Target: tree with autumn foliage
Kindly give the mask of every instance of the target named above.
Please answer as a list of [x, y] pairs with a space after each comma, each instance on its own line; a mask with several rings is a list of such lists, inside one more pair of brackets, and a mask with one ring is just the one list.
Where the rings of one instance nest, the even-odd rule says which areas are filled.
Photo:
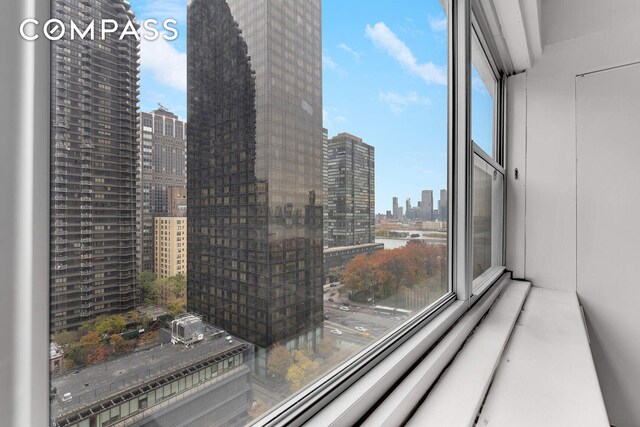
[[293, 352], [294, 364], [289, 367], [286, 377], [290, 385], [291, 391], [296, 391], [300, 389], [305, 385], [311, 382], [317, 375], [319, 371], [319, 366], [318, 362], [314, 360], [311, 351], [297, 350]]
[[288, 370], [294, 362], [290, 352], [287, 348], [279, 344], [275, 344], [269, 351], [267, 359], [267, 372], [277, 381], [282, 381], [286, 378]]
[[361, 255], [353, 259], [346, 267], [341, 278], [346, 290], [354, 293], [371, 292], [375, 298], [386, 298], [393, 295], [397, 295], [404, 289], [411, 289], [416, 286], [424, 287], [437, 276], [446, 265], [446, 246], [428, 243], [420, 240], [411, 240], [404, 246], [399, 248], [377, 251], [369, 255]]

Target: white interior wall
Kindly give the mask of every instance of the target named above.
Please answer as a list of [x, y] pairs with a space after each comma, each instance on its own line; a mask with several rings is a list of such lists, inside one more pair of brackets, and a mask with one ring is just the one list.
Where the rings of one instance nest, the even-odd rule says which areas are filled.
[[[536, 286], [576, 291], [576, 178], [575, 75], [640, 61], [640, 25], [633, 24], [590, 34], [545, 46], [543, 54], [525, 74], [510, 77], [509, 108], [514, 110], [516, 118], [509, 118], [507, 150], [509, 156], [508, 175], [514, 173], [511, 165], [524, 164], [526, 169], [526, 180], [517, 187], [511, 186], [508, 190], [508, 216], [516, 210], [524, 210], [526, 242], [521, 234], [507, 233], [507, 250], [524, 254], [524, 266], [515, 265], [517, 257], [507, 257], [508, 268], [523, 270]], [[523, 99], [526, 119], [521, 120]], [[554, 19], [563, 20], [562, 16], [555, 15]]]
[[637, 264], [640, 257], [640, 224], [637, 220], [640, 207], [640, 192], [637, 179], [633, 179], [640, 161], [640, 120], [640, 63], [576, 77], [577, 187], [577, 291], [584, 309], [591, 342], [591, 349], [596, 363], [602, 391], [614, 426], [640, 426], [640, 339], [640, 319], [637, 308]]
[[[508, 98], [507, 167], [508, 180], [507, 267], [521, 273], [536, 286], [580, 292], [577, 279], [576, 128], [576, 75], [640, 61], [640, 2], [629, 0], [606, 2], [566, 0], [560, 1], [542, 0], [542, 37], [545, 44], [543, 53], [527, 72], [510, 78]], [[594, 348], [596, 367], [601, 375], [604, 363], [616, 365], [636, 377], [640, 372], [640, 363], [630, 358], [624, 348], [604, 348], [609, 359], [600, 358]], [[640, 425], [640, 419], [634, 419], [632, 413], [607, 405], [611, 423], [619, 427]], [[618, 296], [635, 302], [640, 299], [637, 270], [628, 275], [624, 294]], [[638, 342], [640, 332], [629, 325], [619, 325], [617, 342]], [[607, 401], [626, 400], [628, 392], [609, 390], [604, 394]], [[524, 181], [513, 182], [513, 168], [524, 164]], [[616, 304], [610, 304], [600, 308], [612, 313], [621, 308]], [[636, 171], [629, 171], [629, 178], [638, 182]], [[609, 251], [605, 256], [616, 256], [615, 251]], [[601, 268], [606, 270], [608, 263], [602, 262]]]

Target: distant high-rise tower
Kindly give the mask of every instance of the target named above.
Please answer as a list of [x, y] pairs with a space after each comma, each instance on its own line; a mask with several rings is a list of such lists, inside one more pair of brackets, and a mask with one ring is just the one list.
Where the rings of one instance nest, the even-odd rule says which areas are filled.
[[323, 242], [323, 246], [327, 247], [329, 245], [328, 230], [326, 226], [328, 222], [328, 185], [329, 181], [328, 172], [328, 161], [327, 163], [328, 155], [328, 146], [329, 140], [328, 135], [328, 131], [326, 128], [322, 128], [323, 150]]
[[[68, 32], [64, 39], [51, 44], [51, 133], [50, 326], [51, 333], [79, 328], [81, 324], [97, 316], [124, 312], [133, 309], [137, 304], [136, 239], [136, 175], [138, 142], [138, 41], [132, 36], [113, 34], [103, 38], [71, 40]], [[85, 22], [88, 16], [115, 19], [119, 28], [124, 28], [129, 21], [136, 22], [128, 2], [123, 0], [83, 3], [67, 0], [57, 0], [51, 10], [51, 17], [61, 20], [69, 29], [70, 21]]]
[[442, 221], [447, 221], [448, 219], [448, 207], [447, 190], [445, 189], [441, 189], [440, 192], [440, 199], [438, 202], [438, 211], [439, 219]]
[[422, 219], [429, 221], [433, 220], [433, 190], [423, 190], [421, 196], [422, 201], [421, 205]]
[[393, 197], [392, 202], [392, 211], [394, 219], [399, 219], [399, 208], [398, 199], [397, 197]]
[[188, 266], [188, 310], [202, 314], [203, 319], [257, 345], [258, 372], [266, 370], [265, 349], [275, 343], [289, 345], [308, 344], [313, 346], [322, 334], [323, 236], [323, 164], [322, 130], [321, 19], [320, 0], [267, 2], [258, 7], [254, 0], [191, 0], [188, 6], [188, 184], [187, 188]]
[[412, 217], [412, 212], [411, 199], [409, 198], [407, 198], [405, 204], [405, 217], [406, 215], [407, 219], [411, 219]]
[[154, 271], [154, 218], [158, 216], [170, 216], [172, 209], [172, 201], [169, 194], [172, 188], [186, 188], [186, 144], [185, 131], [186, 123], [179, 120], [178, 116], [161, 107], [149, 113], [141, 112], [140, 165], [138, 191], [139, 191], [138, 210], [138, 243], [139, 271]]
[[330, 247], [356, 245], [367, 243], [373, 243], [375, 239], [375, 148], [363, 142], [361, 138], [347, 133], [341, 133], [329, 140], [327, 154], [325, 158], [325, 167], [327, 171], [327, 191], [325, 195], [326, 211], [324, 228], [327, 235], [325, 245]]

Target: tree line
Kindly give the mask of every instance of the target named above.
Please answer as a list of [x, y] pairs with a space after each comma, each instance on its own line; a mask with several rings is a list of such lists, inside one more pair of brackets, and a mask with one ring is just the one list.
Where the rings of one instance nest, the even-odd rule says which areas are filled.
[[[428, 243], [421, 240], [411, 240], [403, 247], [376, 251], [371, 254], [364, 254], [356, 257], [347, 264], [341, 275], [341, 281], [344, 285], [343, 290], [356, 294], [369, 295], [376, 300], [381, 300], [400, 293], [404, 289], [445, 286], [444, 280], [446, 276], [447, 256], [447, 249], [446, 245]], [[440, 292], [440, 288], [433, 291]]]
[[180, 274], [170, 277], [159, 278], [152, 272], [146, 271], [139, 274], [140, 299], [145, 306], [154, 305], [160, 306], [166, 309], [172, 318], [185, 311], [186, 303], [186, 279], [184, 275]]

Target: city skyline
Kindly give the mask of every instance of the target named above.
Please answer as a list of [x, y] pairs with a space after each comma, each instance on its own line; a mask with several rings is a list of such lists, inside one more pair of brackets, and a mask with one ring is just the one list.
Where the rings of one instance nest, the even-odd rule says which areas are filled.
[[[447, 44], [445, 15], [437, 2], [412, 1], [406, 8], [398, 8], [391, 2], [341, 2], [324, 0], [322, 4], [323, 26], [331, 27], [331, 31], [322, 31], [323, 61], [323, 123], [331, 138], [342, 131], [357, 135], [375, 147], [380, 160], [376, 169], [376, 214], [391, 210], [390, 199], [398, 190], [397, 181], [408, 194], [419, 194], [422, 188], [447, 188], [447, 95], [446, 78]], [[153, 109], [159, 101], [186, 120], [186, 10], [183, 0], [163, 0], [157, 8], [151, 0], [132, 0], [132, 6], [140, 18], [153, 17], [159, 19], [170, 17], [177, 19], [178, 38], [171, 42], [161, 40], [141, 43], [141, 106], [143, 110]], [[473, 68], [474, 120], [473, 138], [486, 151], [492, 143], [492, 100]], [[403, 62], [401, 53], [407, 53], [409, 60]], [[404, 126], [397, 126], [400, 118]]]

